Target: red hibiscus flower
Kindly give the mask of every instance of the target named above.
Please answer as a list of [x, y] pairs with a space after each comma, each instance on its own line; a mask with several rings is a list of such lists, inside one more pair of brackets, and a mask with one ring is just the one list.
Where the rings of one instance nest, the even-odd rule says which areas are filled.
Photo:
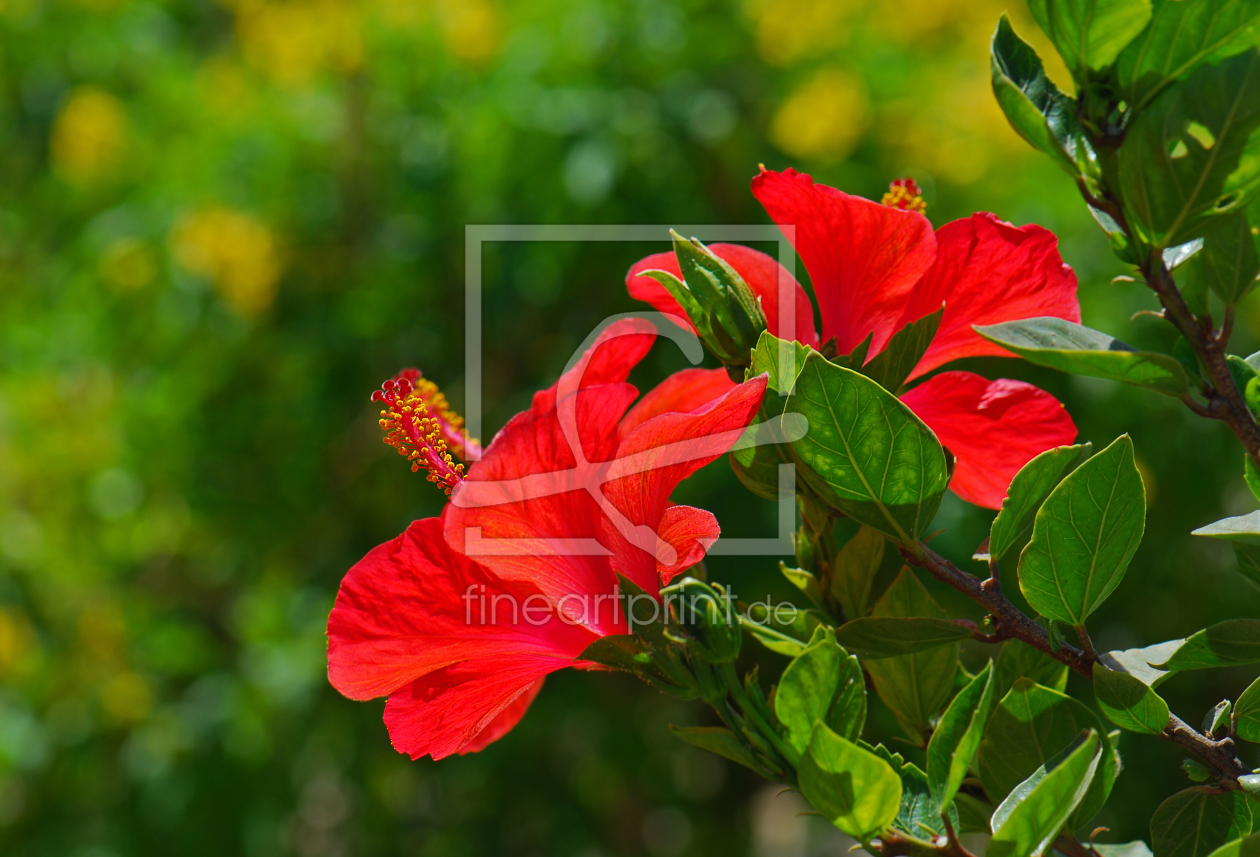
[[[847, 354], [872, 335], [868, 360], [884, 349], [896, 331], [944, 306], [944, 315], [934, 340], [910, 376], [910, 381], [957, 358], [1009, 353], [975, 333], [971, 326], [1049, 315], [1080, 322], [1075, 275], [1060, 259], [1054, 234], [1036, 225], [1016, 227], [983, 213], [947, 223], [934, 233], [913, 181], [896, 181], [882, 205], [814, 182], [810, 176], [790, 169], [782, 173], [763, 170], [752, 182], [753, 193], [792, 242], [811, 277], [822, 320], [822, 342], [835, 341], [838, 353]], [[971, 372], [947, 371], [913, 387], [901, 396], [957, 458], [951, 489], [966, 501], [998, 509], [1015, 472], [1041, 451], [1074, 441], [1077, 427], [1055, 397], [1027, 383], [1003, 379], [991, 382]], [[818, 347], [809, 301], [799, 283], [771, 257], [745, 247], [717, 244], [709, 248], [736, 269], [761, 299], [771, 334]], [[686, 324], [685, 314], [665, 288], [641, 272], [658, 268], [682, 276], [673, 253], [660, 253], [636, 262], [626, 277], [630, 293]], [[793, 323], [782, 317], [785, 307], [796, 307]]]
[[587, 666], [578, 656], [598, 636], [629, 632], [616, 595], [619, 572], [650, 593], [701, 558], [720, 533], [711, 513], [670, 503], [668, 497], [680, 480], [727, 451], [757, 411], [767, 382], [763, 376], [735, 386], [722, 370], [683, 370], [631, 406], [638, 393], [625, 379], [654, 342], [655, 328], [633, 319], [611, 326], [556, 385], [535, 395], [531, 408], [511, 419], [465, 475], [449, 456], [446, 443], [472, 444], [444, 414], [416, 396], [413, 375], [384, 385], [386, 439], [438, 484], [451, 489], [452, 499], [441, 517], [416, 521], [399, 537], [374, 549], [349, 571], [342, 583], [328, 624], [330, 682], [343, 694], [358, 701], [388, 695], [384, 718], [395, 748], [415, 758], [473, 752], [502, 736], [520, 720], [548, 673], [569, 666]]

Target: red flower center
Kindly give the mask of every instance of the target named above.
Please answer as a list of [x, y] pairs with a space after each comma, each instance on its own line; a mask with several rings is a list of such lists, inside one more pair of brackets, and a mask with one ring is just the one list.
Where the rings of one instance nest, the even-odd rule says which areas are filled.
[[916, 211], [923, 214], [928, 206], [921, 196], [921, 191], [912, 178], [894, 179], [890, 184], [890, 189], [881, 199], [881, 204], [902, 210]]

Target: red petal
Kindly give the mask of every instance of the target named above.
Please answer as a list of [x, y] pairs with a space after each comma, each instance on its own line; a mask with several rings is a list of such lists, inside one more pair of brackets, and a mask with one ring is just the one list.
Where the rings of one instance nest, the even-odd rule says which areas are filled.
[[764, 375], [740, 384], [718, 399], [691, 413], [664, 413], [642, 423], [626, 435], [618, 449], [616, 464], [608, 473], [604, 493], [620, 515], [609, 520], [607, 544], [614, 544], [613, 566], [647, 591], [656, 592], [658, 564], [671, 569], [681, 560], [674, 549], [658, 545], [659, 528], [669, 503], [667, 498], [681, 480], [728, 451], [757, 412], [767, 383]]
[[674, 253], [670, 251], [651, 255], [635, 263], [629, 270], [626, 276], [627, 289], [632, 298], [646, 302], [655, 309], [670, 316], [682, 327], [693, 333], [697, 332], [685, 312], [666, 288], [653, 278], [643, 275], [642, 271], [653, 270], [665, 270], [682, 280], [682, 273]]
[[753, 193], [793, 243], [809, 273], [822, 316], [822, 341], [837, 337], [840, 353], [847, 353], [873, 331], [872, 355], [881, 350], [898, 327], [909, 293], [936, 257], [935, 241], [929, 221], [919, 213], [894, 209], [814, 182], [810, 176], [790, 169], [783, 172], [764, 171], [752, 181]]
[[660, 575], [662, 585], [667, 585], [676, 575], [701, 561], [708, 550], [720, 535], [720, 528], [714, 515], [708, 511], [687, 506], [671, 505], [665, 511], [656, 532], [661, 540], [671, 545], [678, 556], [674, 563], [667, 564], [658, 562], [657, 570]]
[[401, 536], [374, 549], [348, 572], [341, 584], [328, 624], [329, 683], [349, 698], [363, 700], [385, 695], [425, 674], [468, 659], [494, 660], [502, 656], [530, 654], [571, 659], [595, 638], [590, 632], [552, 617], [540, 624], [518, 622], [515, 613], [532, 596], [538, 604], [542, 596], [532, 587], [502, 581], [446, 546], [440, 519], [432, 518], [414, 522]]
[[[603, 435], [588, 434], [594, 421], [583, 415], [600, 411], [599, 402], [612, 396], [611, 411], [628, 403], [622, 393], [630, 385], [616, 384], [589, 388], [560, 403], [577, 400], [577, 424], [583, 434], [585, 461], [580, 464], [555, 408], [542, 413], [531, 410], [515, 416], [488, 447], [482, 460], [470, 469], [464, 482], [455, 490], [444, 518], [446, 540], [457, 550], [471, 556], [503, 579], [527, 581], [555, 599], [573, 593], [594, 595], [612, 592], [617, 581], [609, 562], [610, 550], [597, 541], [603, 529], [603, 515], [597, 503], [607, 460], [616, 456], [616, 423], [598, 426]], [[606, 616], [591, 627], [598, 633], [621, 633]]]
[[620, 421], [619, 434], [623, 437], [643, 422], [662, 413], [671, 412], [690, 412], [702, 407], [737, 386], [725, 369], [710, 369], [692, 368], [682, 370], [670, 376], [640, 399]]
[[462, 751], [479, 742], [486, 731], [496, 727], [498, 719], [547, 674], [569, 665], [567, 661], [536, 658], [527, 660], [506, 658], [498, 661], [460, 664], [431, 673], [394, 692], [386, 704], [384, 718], [394, 748], [416, 760], [427, 755], [436, 760]]
[[987, 508], [999, 509], [1013, 476], [1032, 458], [1049, 448], [1073, 443], [1078, 430], [1062, 404], [1048, 393], [1026, 382], [1004, 379], [991, 381], [970, 372], [950, 371], [935, 376], [905, 393], [900, 399], [918, 415], [958, 459], [950, 488], [965, 500]]
[[624, 382], [632, 370], [649, 351], [656, 337], [656, 328], [647, 319], [625, 318], [615, 322], [603, 331], [572, 368], [564, 373], [550, 388], [536, 392], [532, 402], [532, 409], [540, 413], [554, 407], [558, 395], [563, 396], [591, 386]]
[[916, 377], [947, 362], [964, 357], [984, 355], [1010, 356], [1007, 351], [979, 336], [971, 327], [1040, 316], [1053, 316], [1079, 323], [1081, 316], [1075, 274], [1059, 257], [1056, 235], [1035, 224], [1017, 228], [991, 214], [981, 213], [943, 225], [937, 233], [937, 261], [916, 287], [902, 317], [902, 325], [946, 306], [942, 324], [933, 342], [911, 377]]
[[507, 734], [522, 718], [543, 686], [545, 678], [539, 678], [496, 715], [494, 719], [478, 734], [458, 751], [460, 755], [481, 751], [487, 746]]

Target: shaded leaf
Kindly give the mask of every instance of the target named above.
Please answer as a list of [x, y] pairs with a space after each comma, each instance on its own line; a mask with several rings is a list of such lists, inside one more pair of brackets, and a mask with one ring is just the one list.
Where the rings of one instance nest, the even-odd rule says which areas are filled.
[[1006, 696], [1019, 678], [1027, 678], [1036, 684], [1061, 692], [1066, 689], [1068, 674], [1067, 666], [1042, 652], [1020, 641], [1013, 640], [1003, 643], [996, 665], [994, 700], [999, 701]]
[[995, 667], [990, 661], [955, 697], [945, 711], [932, 735], [927, 748], [927, 775], [933, 798], [938, 806], [947, 806], [951, 803], [975, 757], [992, 709]]
[[1243, 665], [1260, 662], [1260, 620], [1248, 619], [1235, 619], [1225, 621], [1198, 632], [1185, 640], [1165, 662], [1155, 665], [1160, 669], [1176, 671]]
[[1236, 719], [1238, 737], [1254, 743], [1260, 743], [1260, 679], [1257, 679], [1240, 695], [1234, 708]]
[[851, 621], [837, 629], [837, 639], [848, 649], [867, 662], [922, 652], [969, 638], [972, 632], [966, 627], [946, 619], [919, 617], [911, 618], [874, 616]]
[[764, 773], [762, 768], [749, 748], [730, 730], [722, 727], [683, 727], [670, 724], [670, 731], [679, 738], [703, 750], [714, 753], [751, 769], [759, 773]]
[[1152, 844], [1155, 857], [1205, 857], [1232, 839], [1231, 831], [1236, 830], [1234, 797], [1228, 794], [1213, 794], [1204, 787], [1195, 787], [1181, 791], [1166, 800], [1156, 809], [1151, 821]]
[[854, 619], [863, 616], [867, 610], [873, 581], [880, 568], [885, 552], [885, 539], [879, 532], [870, 527], [862, 526], [838, 553], [833, 565], [830, 587], [831, 596], [840, 603], [847, 618]]
[[944, 311], [943, 307], [905, 326], [895, 333], [886, 346], [859, 371], [893, 393], [904, 383], [928, 349], [940, 326]]

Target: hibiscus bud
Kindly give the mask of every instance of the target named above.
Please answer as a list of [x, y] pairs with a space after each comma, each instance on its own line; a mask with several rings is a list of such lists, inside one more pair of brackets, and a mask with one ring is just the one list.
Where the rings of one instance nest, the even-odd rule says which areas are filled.
[[645, 275], [653, 277], [667, 289], [687, 314], [705, 346], [725, 364], [734, 380], [743, 381], [745, 368], [751, 363], [750, 353], [767, 324], [759, 299], [737, 271], [696, 239], [686, 239], [671, 230], [676, 256], [683, 275], [682, 280], [665, 271], [646, 271]]
[[689, 650], [703, 661], [712, 664], [730, 663], [738, 656], [742, 640], [742, 633], [734, 603], [729, 593], [719, 585], [713, 585], [688, 577], [662, 591], [668, 607], [673, 610], [679, 625], [686, 634], [685, 640]]

